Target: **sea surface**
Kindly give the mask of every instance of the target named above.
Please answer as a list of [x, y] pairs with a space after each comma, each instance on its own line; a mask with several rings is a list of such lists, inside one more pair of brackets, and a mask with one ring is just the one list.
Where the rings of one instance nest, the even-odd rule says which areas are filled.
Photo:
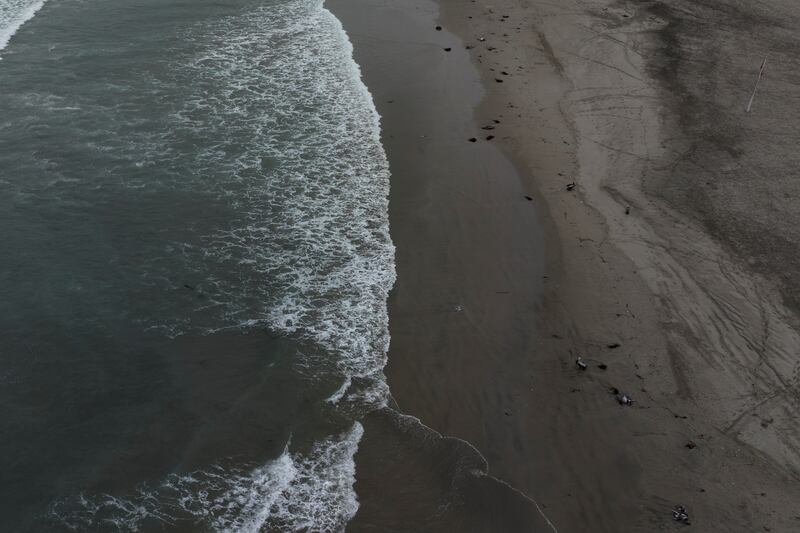
[[389, 342], [386, 297], [394, 282], [394, 251], [387, 228], [388, 165], [380, 140], [379, 119], [340, 22], [316, 0], [0, 0], [0, 530], [9, 532], [108, 531], [341, 531], [358, 509], [353, 458], [363, 431], [359, 419], [387, 401], [383, 371]]

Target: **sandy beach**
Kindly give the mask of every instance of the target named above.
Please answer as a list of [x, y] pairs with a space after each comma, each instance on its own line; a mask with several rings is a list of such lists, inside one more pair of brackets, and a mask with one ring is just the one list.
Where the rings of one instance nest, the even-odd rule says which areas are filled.
[[[800, 451], [797, 293], [798, 211], [792, 202], [800, 187], [795, 181], [798, 99], [796, 8], [779, 0], [750, 7], [734, 3], [537, 2], [385, 2], [336, 0], [328, 4], [344, 24], [382, 118], [383, 139], [392, 170], [391, 233], [397, 249], [398, 280], [390, 301], [391, 346], [387, 374], [397, 406], [369, 417], [357, 458], [359, 509], [350, 531], [470, 531], [651, 532], [686, 527], [672, 520], [673, 507], [686, 505], [694, 529], [702, 531], [795, 531], [800, 529]], [[767, 66], [749, 114], [745, 110], [764, 57]], [[619, 405], [612, 391], [630, 394], [632, 406]], [[579, 355], [589, 366], [582, 372], [574, 363]]]

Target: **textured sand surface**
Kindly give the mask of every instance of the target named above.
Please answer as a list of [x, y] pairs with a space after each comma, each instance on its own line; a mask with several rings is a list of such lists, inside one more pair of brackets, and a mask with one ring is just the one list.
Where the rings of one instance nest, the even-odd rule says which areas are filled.
[[[800, 424], [796, 420], [800, 399], [797, 315], [798, 268], [797, 141], [799, 132], [798, 9], [790, 2], [631, 2], [527, 1], [459, 2], [443, 0], [439, 16], [432, 10], [414, 16], [430, 16], [430, 37], [413, 36], [414, 46], [380, 31], [353, 38], [370, 87], [378, 95], [393, 172], [392, 233], [398, 248], [398, 287], [391, 303], [393, 344], [387, 373], [400, 408], [439, 432], [470, 441], [488, 461], [490, 473], [537, 501], [560, 532], [661, 531], [681, 527], [670, 519], [673, 506], [683, 503], [700, 531], [795, 531], [800, 529]], [[466, 53], [478, 71], [485, 94], [473, 112], [469, 99], [449, 97], [472, 86], [459, 59]], [[408, 77], [435, 80], [439, 89], [397, 111]], [[544, 230], [544, 271], [517, 263], [537, 256], [536, 231], [522, 212], [529, 205]], [[488, 136], [513, 159], [516, 178], [479, 147]], [[459, 179], [486, 164], [485, 190]], [[397, 54], [364, 63], [365, 43]], [[767, 66], [750, 113], [744, 112], [764, 57]], [[479, 140], [473, 153], [446, 149], [472, 136]], [[620, 406], [609, 391], [614, 387], [634, 397], [633, 407]], [[458, 207], [487, 201], [496, 208], [491, 212]], [[401, 10], [418, 8], [381, 2], [362, 5]], [[422, 105], [435, 128], [409, 111]], [[573, 364], [579, 354], [590, 364], [582, 373]], [[418, 174], [419, 168], [435, 168], [435, 178]]]
[[[760, 13], [722, 2], [577, 3], [512, 2], [490, 6], [471, 3], [471, 10], [449, 3], [446, 11], [467, 40], [485, 37], [473, 51], [489, 78], [501, 71], [512, 73], [489, 97], [478, 114], [505, 106], [514, 119], [500, 137], [529, 168], [532, 188], [543, 195], [562, 255], [549, 254], [552, 287], [543, 300], [541, 332], [560, 336], [538, 348], [534, 357], [546, 357], [548, 350], [562, 358], [562, 378], [581, 390], [547, 404], [553, 379], [533, 385], [558, 446], [538, 446], [548, 459], [539, 477], [558, 477], [559, 467], [576, 471], [568, 489], [579, 505], [553, 511], [564, 502], [536, 492], [535, 480], [528, 490], [550, 505], [554, 522], [574, 531], [650, 531], [664, 525], [664, 509], [679, 502], [690, 506], [704, 531], [796, 530], [800, 525], [793, 503], [798, 497], [800, 427], [795, 418], [799, 397], [796, 317], [790, 308], [797, 270], [796, 221], [800, 209], [789, 200], [796, 185], [797, 85], [793, 14], [789, 4], [759, 4]], [[632, 410], [621, 410], [607, 399], [609, 386], [629, 391], [637, 401]], [[764, 55], [777, 64], [765, 73], [750, 114], [744, 112]], [[569, 378], [577, 354], [608, 364], [607, 372], [594, 368]], [[578, 187], [570, 194], [563, 184], [574, 181]]]

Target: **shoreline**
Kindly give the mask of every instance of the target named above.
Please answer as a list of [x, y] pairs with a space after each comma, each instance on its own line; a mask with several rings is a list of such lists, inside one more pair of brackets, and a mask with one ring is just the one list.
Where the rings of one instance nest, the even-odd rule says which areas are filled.
[[[354, 54], [382, 118], [383, 141], [391, 166], [390, 225], [397, 252], [397, 282], [389, 300], [392, 343], [386, 373], [400, 413], [389, 408], [368, 417], [357, 457], [357, 491], [361, 506], [348, 530], [407, 531], [551, 531], [555, 529], [531, 496], [492, 474], [492, 464], [513, 447], [517, 435], [509, 430], [509, 418], [525, 419], [516, 398], [527, 388], [525, 347], [529, 342], [543, 266], [541, 234], [535, 209], [525, 197], [517, 167], [486, 136], [471, 114], [484, 96], [484, 86], [460, 39], [447, 31], [437, 31], [438, 6], [429, 0], [416, 0], [400, 7], [382, 3], [328, 2], [328, 6], [342, 22], [354, 46]], [[488, 384], [485, 377], [492, 374], [500, 377]], [[502, 443], [503, 450], [491, 447], [490, 442]], [[446, 418], [454, 425], [440, 424]]]
[[[398, 285], [389, 301], [392, 342], [387, 370], [391, 390], [400, 407], [437, 431], [470, 442], [487, 461], [489, 473], [535, 500], [558, 531], [650, 531], [673, 527], [670, 512], [675, 505], [687, 505], [694, 521], [706, 531], [790, 530], [797, 525], [799, 433], [791, 418], [797, 380], [792, 346], [797, 346], [796, 316], [784, 307], [775, 284], [761, 276], [701, 224], [671, 207], [676, 195], [658, 193], [682, 167], [669, 165], [684, 142], [687, 125], [665, 82], [657, 82], [655, 75], [675, 66], [673, 57], [664, 62], [664, 31], [675, 31], [677, 15], [612, 2], [591, 12], [579, 3], [532, 6], [509, 0], [491, 7], [443, 0], [438, 18], [430, 18], [429, 33], [391, 36], [376, 31], [388, 9], [385, 4], [358, 4], [366, 11], [342, 20], [354, 43], [356, 58], [383, 118], [385, 143], [392, 168], [392, 235], [398, 248]], [[413, 146], [425, 162], [436, 161], [425, 146], [444, 137], [453, 143], [487, 135], [510, 156], [518, 187], [503, 190], [510, 198], [504, 209], [529, 209], [543, 234], [535, 249], [547, 251], [534, 284], [508, 250], [526, 237], [510, 219], [499, 222], [492, 239], [468, 217], [447, 225], [439, 211], [465, 191], [453, 189], [447, 197], [430, 194], [420, 204], [403, 195], [413, 187], [430, 192], [431, 182], [397, 183], [421, 161], [407, 162], [411, 135], [431, 135]], [[419, 480], [410, 476], [390, 492], [371, 472], [381, 460], [376, 449], [397, 438], [387, 424], [374, 424], [384, 440], [370, 445], [368, 424], [364, 446], [357, 456], [361, 509], [349, 530], [448, 531], [442, 523], [411, 520], [433, 511], [419, 501], [444, 497], [440, 490], [407, 495]], [[426, 77], [442, 70], [441, 50], [467, 47], [485, 97], [462, 97], [459, 109], [439, 94], [427, 96], [437, 104], [412, 102], [398, 114], [396, 89], [405, 85], [378, 55], [397, 49], [389, 59]], [[424, 282], [438, 264], [424, 259], [431, 243], [443, 246], [464, 235], [478, 248], [463, 265], [445, 254], [449, 275]], [[469, 113], [462, 105], [473, 101], [474, 123], [456, 132], [430, 131], [425, 123], [409, 123], [416, 105], [436, 109], [444, 125], [449, 115]], [[484, 256], [513, 265], [503, 290], [483, 290], [501, 278], [470, 276], [470, 271], [491, 271], [492, 265], [480, 262]], [[491, 531], [498, 501], [485, 508], [460, 513], [471, 531]], [[420, 212], [447, 226], [438, 241], [426, 240], [425, 226], [410, 224], [407, 214]], [[452, 316], [479, 308], [471, 327], [479, 332], [465, 342]], [[456, 313], [420, 304], [455, 294], [469, 302]], [[387, 527], [380, 513], [391, 503], [408, 510]], [[634, 397], [634, 407], [620, 407], [608, 391], [616, 387]], [[433, 14], [415, 4], [405, 8], [418, 22]], [[418, 446], [412, 463], [435, 471], [438, 463], [419, 459]], [[580, 353], [591, 365], [584, 373], [573, 362]], [[456, 172], [465, 171], [455, 159], [438, 163]], [[497, 293], [514, 294], [514, 304], [496, 302]], [[424, 260], [400, 260], [416, 251]], [[521, 517], [514, 527], [530, 531]], [[409, 295], [403, 280], [420, 292]]]

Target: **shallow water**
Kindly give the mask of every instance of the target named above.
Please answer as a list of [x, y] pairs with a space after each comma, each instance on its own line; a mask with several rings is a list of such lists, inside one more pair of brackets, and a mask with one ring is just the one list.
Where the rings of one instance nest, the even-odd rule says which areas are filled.
[[362, 431], [358, 419], [385, 401], [386, 387], [382, 372], [388, 345], [386, 298], [395, 278], [387, 219], [388, 167], [379, 138], [378, 116], [351, 56], [352, 49], [338, 21], [315, 0], [253, 2], [69, 0], [40, 4], [0, 0], [0, 45], [8, 34], [0, 63], [0, 294], [0, 463], [3, 478], [0, 512], [9, 531], [176, 530], [340, 529], [356, 511], [353, 458]]

